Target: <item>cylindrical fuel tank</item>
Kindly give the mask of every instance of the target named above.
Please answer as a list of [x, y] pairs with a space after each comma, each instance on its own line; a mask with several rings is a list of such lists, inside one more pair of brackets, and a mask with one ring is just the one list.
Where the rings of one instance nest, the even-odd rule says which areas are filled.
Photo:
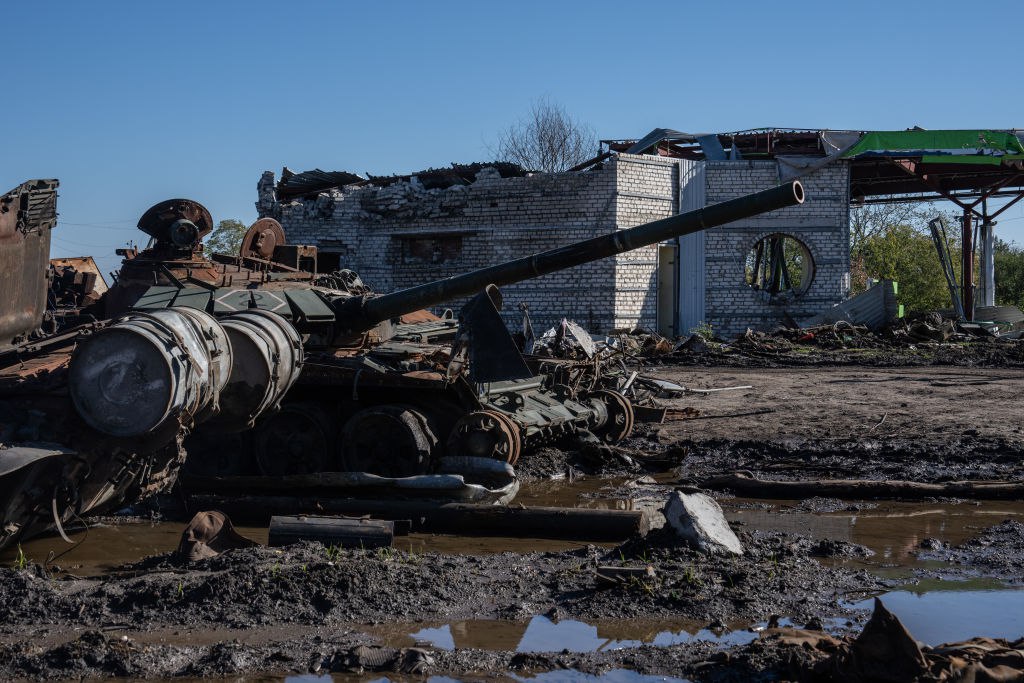
[[78, 344], [72, 356], [69, 373], [69, 389], [76, 409], [85, 422], [102, 433], [118, 437], [137, 437], [149, 434], [183, 415], [191, 422], [201, 421], [216, 413], [219, 395], [228, 380], [232, 363], [231, 349], [226, 333], [211, 315], [191, 308], [170, 308], [149, 312], [133, 312]]
[[221, 396], [219, 414], [208, 423], [210, 427], [224, 432], [239, 431], [249, 428], [260, 415], [276, 407], [284, 395], [299, 377], [303, 357], [302, 340], [295, 328], [285, 319], [273, 313], [256, 309], [231, 314], [220, 321], [230, 340], [233, 362], [230, 376]]

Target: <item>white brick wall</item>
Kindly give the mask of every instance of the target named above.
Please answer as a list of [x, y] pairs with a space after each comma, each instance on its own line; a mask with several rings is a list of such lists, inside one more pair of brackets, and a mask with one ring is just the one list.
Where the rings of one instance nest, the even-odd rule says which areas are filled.
[[[795, 319], [812, 315], [844, 299], [847, 294], [842, 287], [849, 269], [848, 224], [849, 165], [838, 161], [803, 178], [806, 203], [707, 230], [705, 269], [705, 315], [717, 333], [727, 338], [743, 332], [746, 328], [765, 329], [781, 324], [787, 314]], [[769, 303], [764, 292], [754, 290], [746, 284], [744, 266], [746, 256], [759, 239], [776, 232], [796, 237], [808, 247], [815, 265], [814, 279], [805, 294], [783, 304]], [[708, 161], [706, 168], [706, 203], [711, 204], [769, 188], [779, 183], [776, 161]]]
[[[429, 191], [405, 182], [382, 188], [366, 187], [332, 192], [333, 210], [328, 216], [316, 216], [310, 201], [282, 205], [280, 219], [290, 242], [316, 245], [324, 252], [340, 252], [342, 266], [356, 270], [375, 291], [387, 292], [481, 268], [600, 235], [615, 229], [615, 161], [601, 169], [583, 174], [559, 174], [503, 179], [487, 175], [468, 186]], [[615, 325], [615, 260], [607, 259], [502, 288], [505, 304], [503, 315], [512, 326], [519, 323], [518, 303], [527, 302], [539, 333], [565, 316], [572, 318], [594, 330], [607, 330]], [[440, 263], [401, 263], [402, 235], [462, 232], [462, 251], [460, 257]], [[464, 299], [447, 304], [457, 311]]]
[[[356, 270], [375, 291], [387, 292], [446, 277], [674, 215], [678, 210], [679, 166], [673, 159], [621, 154], [591, 172], [502, 179], [486, 168], [472, 185], [425, 191], [417, 182], [330, 192], [328, 197], [280, 205], [280, 219], [290, 243], [317, 245], [322, 251], [340, 253], [342, 266]], [[807, 203], [707, 231], [705, 315], [719, 333], [728, 336], [752, 327], [773, 326], [782, 320], [784, 311], [798, 318], [844, 299], [843, 276], [848, 270], [848, 166], [834, 163], [804, 179]], [[538, 333], [564, 317], [574, 318], [594, 332], [656, 326], [657, 246], [652, 246], [503, 288], [506, 322], [518, 326], [517, 303], [528, 302]], [[743, 259], [758, 239], [774, 231], [795, 235], [808, 246], [816, 265], [816, 276], [808, 293], [785, 307], [768, 303], [744, 282]], [[706, 162], [706, 196], [709, 204], [761, 190], [779, 183], [774, 161]], [[402, 236], [441, 233], [462, 234], [462, 251], [459, 257], [443, 262], [402, 262]], [[457, 310], [462, 300], [448, 304]]]

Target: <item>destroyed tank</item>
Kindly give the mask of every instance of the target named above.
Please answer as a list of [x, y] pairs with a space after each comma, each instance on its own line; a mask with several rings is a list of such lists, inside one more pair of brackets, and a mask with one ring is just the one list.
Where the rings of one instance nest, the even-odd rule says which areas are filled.
[[[500, 317], [500, 287], [804, 201], [801, 184], [795, 182], [698, 210], [397, 292], [376, 295], [349, 269], [317, 274], [315, 247], [287, 245], [280, 224], [269, 218], [260, 219], [247, 231], [239, 255], [204, 254], [201, 240], [213, 228], [209, 212], [193, 200], [175, 199], [159, 203], [143, 214], [138, 226], [153, 238], [145, 251], [123, 250], [125, 261], [109, 291], [84, 313], [112, 322], [79, 344], [71, 361], [70, 392], [81, 416], [93, 429], [122, 440], [144, 439], [166, 427], [185, 424], [190, 435], [186, 445], [191, 482], [200, 487], [228, 477], [275, 477], [326, 472], [364, 472], [398, 478], [438, 471], [459, 472], [466, 462], [490, 459], [514, 464], [525, 454], [543, 444], [577, 436], [614, 445], [631, 434], [635, 414], [628, 398], [616, 389], [623, 381], [579, 380], [568, 366], [542, 366], [524, 358]], [[471, 295], [458, 314], [434, 315], [425, 309]]]
[[[31, 181], [0, 198], [0, 253], [4, 286], [0, 310], [0, 547], [51, 526], [64, 535], [62, 525], [80, 516], [101, 513], [169, 489], [187, 455], [193, 482], [236, 482], [235, 492], [255, 484], [273, 487], [283, 476], [343, 470], [398, 476], [434, 471], [463, 472], [475, 462], [512, 463], [536, 445], [571, 436], [592, 436], [613, 444], [630, 433], [633, 407], [617, 389], [623, 380], [575, 375], [580, 365], [524, 359], [501, 321], [498, 287], [802, 201], [802, 187], [794, 183], [682, 215], [392, 294], [374, 295], [351, 270], [317, 275], [315, 248], [285, 244], [280, 224], [263, 218], [248, 231], [240, 255], [205, 255], [200, 242], [213, 226], [203, 206], [183, 198], [160, 203], [145, 213], [138, 226], [152, 238], [146, 250], [122, 249], [125, 260], [109, 291], [96, 292], [85, 274], [46, 267], [50, 229], [56, 224], [56, 181]], [[458, 318], [432, 315], [423, 308], [473, 294]], [[315, 473], [312, 481], [332, 480]]]
[[[82, 515], [95, 514], [171, 487], [185, 455], [180, 443], [186, 431], [174, 428], [131, 440], [118, 439], [94, 429], [79, 417], [68, 396], [68, 367], [72, 352], [79, 340], [105, 325], [92, 319], [55, 315], [57, 289], [94, 284], [91, 279], [78, 277], [65, 267], [58, 278], [49, 263], [50, 233], [57, 223], [56, 205], [58, 180], [31, 180], [0, 196], [0, 547], [53, 526], [64, 535], [63, 525]], [[77, 320], [74, 327], [64, 327], [69, 319]]]

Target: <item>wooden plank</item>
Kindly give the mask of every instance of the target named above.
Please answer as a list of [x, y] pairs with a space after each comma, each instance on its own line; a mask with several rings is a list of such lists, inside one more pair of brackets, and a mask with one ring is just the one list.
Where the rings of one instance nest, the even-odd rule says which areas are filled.
[[282, 546], [304, 541], [317, 541], [326, 546], [337, 546], [347, 548], [371, 548], [388, 547], [392, 545], [394, 534], [394, 522], [390, 521], [361, 518], [314, 516], [298, 515], [300, 516], [273, 516], [270, 521], [268, 542], [269, 546]]
[[548, 507], [508, 507], [496, 505], [450, 503], [443, 504], [402, 500], [372, 500], [287, 496], [266, 496], [198, 494], [189, 496], [190, 503], [200, 509], [219, 509], [236, 518], [263, 524], [273, 515], [321, 514], [346, 515], [367, 515], [376, 519], [411, 519], [413, 531], [467, 535], [580, 540], [585, 541], [619, 541], [636, 536], [643, 536], [650, 530], [651, 516], [645, 511], [612, 510]]
[[1024, 498], [1024, 482], [1014, 481], [959, 481], [934, 483], [894, 480], [821, 480], [787, 481], [757, 479], [745, 472], [735, 472], [704, 479], [698, 483], [701, 488], [716, 490], [727, 490], [742, 496], [775, 499], [801, 499], [806, 497], [821, 496], [859, 500], [878, 498], [917, 499], [936, 497], [950, 497], [983, 500], [1015, 500]]

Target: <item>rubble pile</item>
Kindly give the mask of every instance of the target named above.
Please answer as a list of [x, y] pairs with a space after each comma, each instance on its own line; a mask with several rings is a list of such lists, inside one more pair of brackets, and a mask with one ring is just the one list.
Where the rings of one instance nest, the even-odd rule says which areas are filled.
[[872, 365], [1024, 365], [1024, 338], [1020, 329], [1001, 334], [994, 326], [958, 321], [933, 312], [903, 319], [877, 330], [843, 321], [809, 327], [780, 327], [770, 331], [749, 330], [732, 340], [722, 340], [703, 333], [670, 340], [650, 331], [639, 331], [618, 337], [614, 345], [626, 356], [646, 363], [738, 366], [867, 364]]

